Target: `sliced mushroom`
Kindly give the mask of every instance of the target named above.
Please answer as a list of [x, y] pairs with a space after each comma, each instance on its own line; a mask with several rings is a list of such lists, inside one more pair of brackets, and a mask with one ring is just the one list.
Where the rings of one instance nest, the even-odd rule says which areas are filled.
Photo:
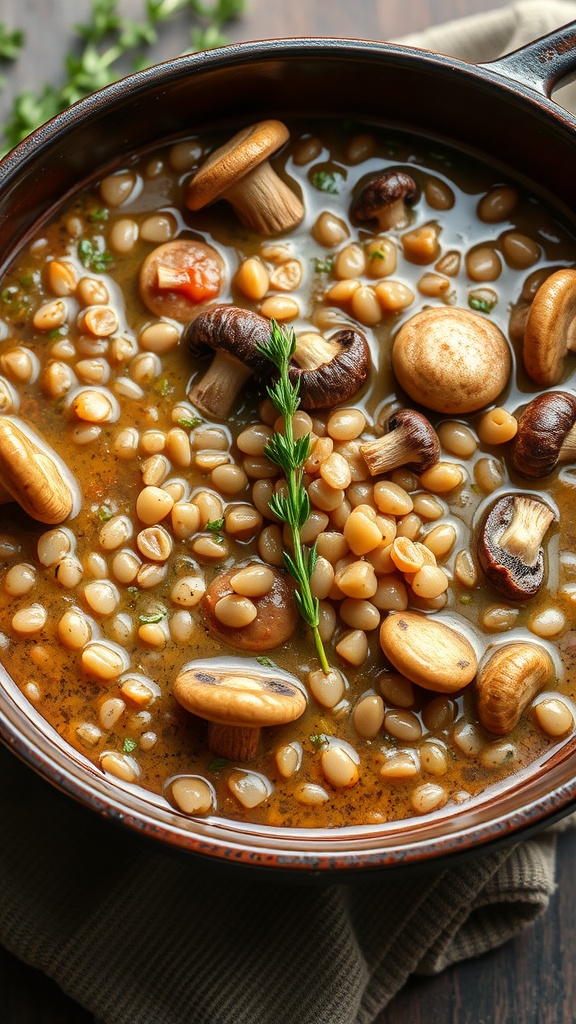
[[300, 406], [304, 409], [328, 409], [347, 401], [359, 390], [369, 375], [371, 364], [370, 352], [366, 339], [354, 329], [342, 329], [326, 340], [321, 334], [307, 333], [298, 337], [289, 373], [293, 383], [299, 382]]
[[477, 549], [479, 561], [488, 580], [504, 597], [511, 599], [526, 599], [535, 595], [544, 580], [544, 557], [542, 545], [545, 534], [555, 518], [555, 512], [542, 500], [525, 495], [508, 495], [499, 499], [485, 518], [479, 534]]
[[484, 316], [458, 307], [434, 307], [422, 311], [409, 319], [397, 332], [392, 351], [392, 365], [399, 384], [413, 400], [430, 409], [447, 414], [461, 414], [477, 410], [495, 400], [508, 383], [511, 366], [510, 350], [504, 336], [497, 326]]
[[361, 445], [360, 450], [372, 476], [387, 472], [401, 466], [406, 466], [418, 473], [422, 473], [438, 461], [440, 452], [440, 445], [438, 437], [432, 425], [424, 415], [412, 409], [401, 409], [388, 420], [387, 428], [388, 432], [382, 437]]
[[185, 203], [190, 210], [198, 210], [218, 199], [229, 201], [244, 224], [259, 234], [269, 235], [293, 229], [303, 219], [304, 209], [299, 199], [273, 169], [268, 158], [288, 140], [289, 132], [285, 125], [276, 120], [266, 120], [253, 125], [236, 134], [229, 142], [215, 151], [195, 174], [188, 186]]
[[76, 480], [56, 452], [46, 444], [40, 436], [21, 420], [0, 415], [0, 502], [16, 501], [29, 516], [40, 522], [53, 525], [61, 523], [77, 513], [80, 500], [80, 492]]
[[184, 341], [195, 355], [205, 348], [212, 348], [216, 353], [210, 366], [202, 378], [193, 385], [188, 396], [193, 405], [204, 415], [226, 419], [236, 398], [255, 369], [264, 367], [267, 362], [257, 349], [258, 344], [268, 344], [270, 337], [270, 321], [254, 312], [229, 305], [218, 305], [210, 308], [195, 318], [185, 331]]
[[416, 197], [417, 187], [412, 177], [404, 171], [394, 170], [385, 173], [370, 181], [362, 190], [352, 207], [352, 215], [359, 221], [377, 221], [379, 230], [383, 232], [404, 228], [409, 222], [409, 210]]
[[512, 308], [509, 321], [508, 332], [510, 339], [514, 345], [523, 346], [527, 319], [535, 295], [545, 280], [554, 272], [554, 268], [548, 267], [541, 267], [529, 274], [523, 284], [519, 298]]
[[202, 602], [202, 610], [206, 624], [211, 633], [235, 649], [261, 652], [273, 649], [287, 642], [293, 634], [299, 621], [299, 616], [294, 595], [295, 587], [293, 580], [281, 570], [270, 567], [273, 577], [272, 585], [267, 593], [250, 598], [256, 609], [256, 615], [251, 622], [241, 627], [228, 626], [217, 616], [216, 607], [221, 599], [236, 592], [232, 584], [232, 579], [238, 572], [238, 565], [233, 568], [220, 574], [215, 578], [208, 588]]
[[208, 721], [207, 744], [212, 752], [233, 761], [246, 761], [252, 759], [257, 753], [261, 728], [288, 723], [300, 717], [306, 708], [306, 698], [297, 680], [287, 673], [247, 663], [246, 668], [225, 666], [220, 662], [206, 661], [184, 669], [176, 678], [173, 690], [174, 697], [186, 710]]
[[565, 359], [569, 351], [576, 351], [576, 270], [565, 268], [554, 273], [544, 281], [536, 293], [528, 314], [524, 337], [523, 358], [526, 371], [534, 381], [544, 387], [549, 387], [558, 383], [562, 376]]
[[380, 644], [384, 654], [395, 668], [411, 681], [428, 690], [444, 693], [457, 691], [470, 683], [477, 672], [477, 659], [474, 649], [466, 637], [447, 624], [420, 612], [405, 611], [390, 614], [383, 620], [380, 631]]
[[543, 478], [551, 473], [559, 462], [576, 460], [576, 394], [559, 391], [550, 391], [537, 396], [525, 407], [518, 420], [518, 429], [511, 447], [511, 461], [514, 468], [520, 475], [532, 478]]
[[518, 642], [499, 647], [482, 666], [476, 681], [478, 715], [481, 725], [489, 731], [504, 736], [512, 731], [530, 702], [553, 675], [554, 669], [552, 660], [544, 648], [534, 643]]
[[147, 309], [156, 316], [169, 318], [182, 322], [190, 321], [206, 303], [216, 298], [220, 293], [224, 271], [224, 262], [216, 249], [206, 243], [193, 240], [178, 239], [164, 243], [153, 250], [143, 262], [139, 277], [140, 296]]

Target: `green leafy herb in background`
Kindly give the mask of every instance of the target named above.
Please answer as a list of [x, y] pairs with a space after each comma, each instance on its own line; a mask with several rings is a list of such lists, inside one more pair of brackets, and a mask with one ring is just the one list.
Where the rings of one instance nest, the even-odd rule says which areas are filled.
[[[2, 151], [6, 152], [37, 127], [77, 100], [115, 81], [130, 71], [142, 69], [151, 63], [151, 47], [159, 40], [159, 27], [181, 12], [192, 15], [194, 22], [190, 35], [191, 45], [187, 49], [194, 51], [213, 48], [228, 41], [221, 31], [228, 21], [242, 14], [246, 0], [216, 0], [212, 3], [203, 3], [198, 0], [144, 0], [142, 19], [137, 21], [124, 17], [119, 10], [119, 0], [92, 0], [90, 19], [87, 23], [73, 26], [81, 45], [73, 47], [64, 60], [64, 82], [58, 85], [46, 84], [38, 95], [28, 90], [17, 96], [2, 131]], [[15, 60], [24, 44], [23, 32], [11, 30], [0, 22], [0, 59]]]

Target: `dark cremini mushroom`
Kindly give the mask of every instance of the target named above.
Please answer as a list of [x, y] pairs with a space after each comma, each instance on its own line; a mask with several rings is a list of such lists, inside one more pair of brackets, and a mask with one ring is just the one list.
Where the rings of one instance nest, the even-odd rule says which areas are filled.
[[409, 221], [409, 209], [416, 197], [417, 187], [412, 177], [404, 171], [394, 170], [382, 174], [371, 181], [364, 187], [352, 207], [352, 215], [359, 221], [377, 221], [379, 230], [384, 232], [405, 227]]
[[30, 516], [40, 522], [53, 525], [61, 523], [77, 513], [80, 500], [80, 491], [75, 478], [54, 450], [50, 448], [38, 434], [22, 421], [12, 417], [0, 416], [0, 503], [15, 501]]
[[535, 595], [544, 580], [544, 556], [542, 546], [543, 539], [555, 516], [554, 512], [543, 500], [525, 495], [508, 495], [499, 499], [486, 516], [481, 527], [477, 546], [478, 558], [487, 579], [502, 595], [510, 599], [525, 599]]
[[139, 281], [140, 296], [146, 308], [156, 316], [163, 316], [183, 322], [190, 321], [204, 304], [216, 298], [221, 290], [224, 262], [216, 249], [201, 241], [179, 239], [159, 245], [145, 259], [140, 270]]
[[306, 708], [306, 698], [296, 679], [285, 672], [248, 663], [245, 668], [239, 665], [232, 667], [217, 661], [211, 662], [205, 661], [184, 669], [175, 680], [173, 691], [175, 699], [188, 711], [208, 721], [207, 744], [212, 752], [227, 759], [245, 761], [252, 759], [257, 753], [261, 728], [288, 723], [300, 717]]
[[292, 383], [299, 382], [300, 404], [302, 409], [328, 409], [348, 400], [358, 391], [369, 375], [371, 364], [370, 351], [366, 339], [354, 329], [342, 329], [326, 340], [321, 334], [308, 333], [301, 335], [297, 340], [289, 372]]
[[255, 232], [268, 235], [293, 229], [303, 219], [304, 209], [298, 197], [276, 173], [267, 159], [289, 139], [289, 132], [285, 125], [276, 120], [265, 120], [238, 132], [228, 143], [216, 150], [200, 168], [189, 183], [186, 198], [187, 208], [197, 211], [218, 199], [229, 201], [244, 224]]
[[392, 415], [387, 424], [387, 433], [382, 437], [361, 445], [360, 449], [371, 475], [377, 475], [405, 465], [419, 474], [423, 472], [439, 460], [440, 446], [438, 437], [432, 425], [424, 415], [412, 409], [401, 409]]
[[201, 379], [194, 384], [188, 396], [193, 405], [205, 415], [226, 418], [236, 398], [246, 381], [257, 368], [263, 368], [267, 362], [257, 349], [258, 344], [267, 344], [270, 337], [270, 321], [252, 311], [229, 305], [217, 305], [208, 309], [195, 318], [184, 333], [184, 341], [195, 355], [210, 347], [216, 353], [210, 366]]
[[550, 391], [537, 396], [525, 407], [518, 420], [518, 429], [511, 447], [511, 461], [514, 468], [522, 476], [533, 478], [543, 478], [551, 473], [559, 462], [576, 460], [576, 394], [560, 391]]
[[524, 337], [523, 358], [526, 371], [534, 381], [544, 387], [549, 387], [558, 383], [562, 376], [565, 359], [569, 351], [576, 351], [576, 270], [565, 268], [554, 273], [545, 280], [536, 293], [528, 313]]
[[299, 621], [299, 616], [294, 595], [295, 585], [293, 581], [287, 574], [276, 568], [268, 567], [273, 577], [270, 589], [263, 595], [250, 598], [256, 609], [256, 615], [251, 622], [241, 627], [227, 626], [217, 614], [216, 607], [223, 598], [234, 595], [235, 591], [231, 581], [238, 572], [238, 566], [216, 576], [203, 597], [201, 608], [205, 622], [211, 633], [235, 649], [249, 651], [261, 652], [271, 650], [287, 642], [293, 634]]
[[511, 366], [511, 356], [505, 337], [496, 325], [485, 316], [457, 307], [433, 307], [416, 314], [403, 324], [395, 337], [392, 353], [392, 366], [399, 384], [414, 401], [432, 410], [444, 413], [461, 414], [479, 409], [493, 401], [502, 391], [508, 382]]

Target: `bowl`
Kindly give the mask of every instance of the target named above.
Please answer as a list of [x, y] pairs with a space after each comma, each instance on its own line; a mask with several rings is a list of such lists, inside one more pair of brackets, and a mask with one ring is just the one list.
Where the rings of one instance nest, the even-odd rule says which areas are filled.
[[[576, 35], [570, 26], [490, 65], [476, 67], [439, 55], [370, 41], [327, 39], [288, 39], [241, 44], [173, 60], [129, 77], [75, 104], [26, 139], [0, 163], [0, 246], [4, 267], [56, 201], [117, 164], [119, 151], [131, 153], [182, 133], [236, 127], [263, 118], [334, 117], [380, 123], [457, 147], [497, 167], [541, 196], [562, 218], [573, 225], [573, 169], [576, 152], [576, 120], [549, 98], [553, 87], [576, 66]], [[4, 669], [0, 669], [0, 739], [20, 758], [61, 791], [105, 817], [166, 846], [221, 864], [233, 864], [283, 877], [346, 878], [384, 869], [390, 872], [434, 868], [487, 852], [497, 845], [517, 841], [568, 813], [576, 803], [576, 739], [565, 742], [508, 780], [463, 803], [407, 820], [325, 829], [269, 827], [185, 816], [137, 786], [110, 778], [75, 750], [42, 718]]]

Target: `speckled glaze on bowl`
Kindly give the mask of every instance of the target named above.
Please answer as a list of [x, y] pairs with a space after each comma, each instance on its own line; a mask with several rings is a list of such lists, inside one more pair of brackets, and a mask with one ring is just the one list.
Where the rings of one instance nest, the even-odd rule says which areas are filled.
[[[368, 41], [313, 39], [279, 40], [242, 44], [174, 60], [130, 77], [78, 103], [35, 132], [0, 163], [0, 250], [4, 264], [45, 212], [68, 193], [126, 154], [166, 138], [222, 125], [233, 127], [261, 118], [309, 115], [378, 121], [445, 140], [498, 165], [536, 191], [572, 224], [576, 151], [576, 119], [549, 99], [553, 88], [576, 70], [576, 26], [571, 25], [490, 65], [473, 66], [436, 54]], [[315, 830], [253, 826], [217, 819], [192, 819], [174, 811], [160, 797], [108, 777], [64, 742], [28, 702], [6, 672], [0, 669], [0, 739], [31, 767], [64, 792], [101, 815], [170, 847], [222, 864], [229, 863], [260, 869], [275, 876], [318, 879], [348, 878], [375, 870], [402, 871], [444, 866], [459, 858], [485, 853], [498, 844], [517, 841], [568, 813], [576, 804], [576, 739], [553, 747], [546, 756], [517, 775], [459, 806], [452, 805], [421, 818], [370, 826]]]

